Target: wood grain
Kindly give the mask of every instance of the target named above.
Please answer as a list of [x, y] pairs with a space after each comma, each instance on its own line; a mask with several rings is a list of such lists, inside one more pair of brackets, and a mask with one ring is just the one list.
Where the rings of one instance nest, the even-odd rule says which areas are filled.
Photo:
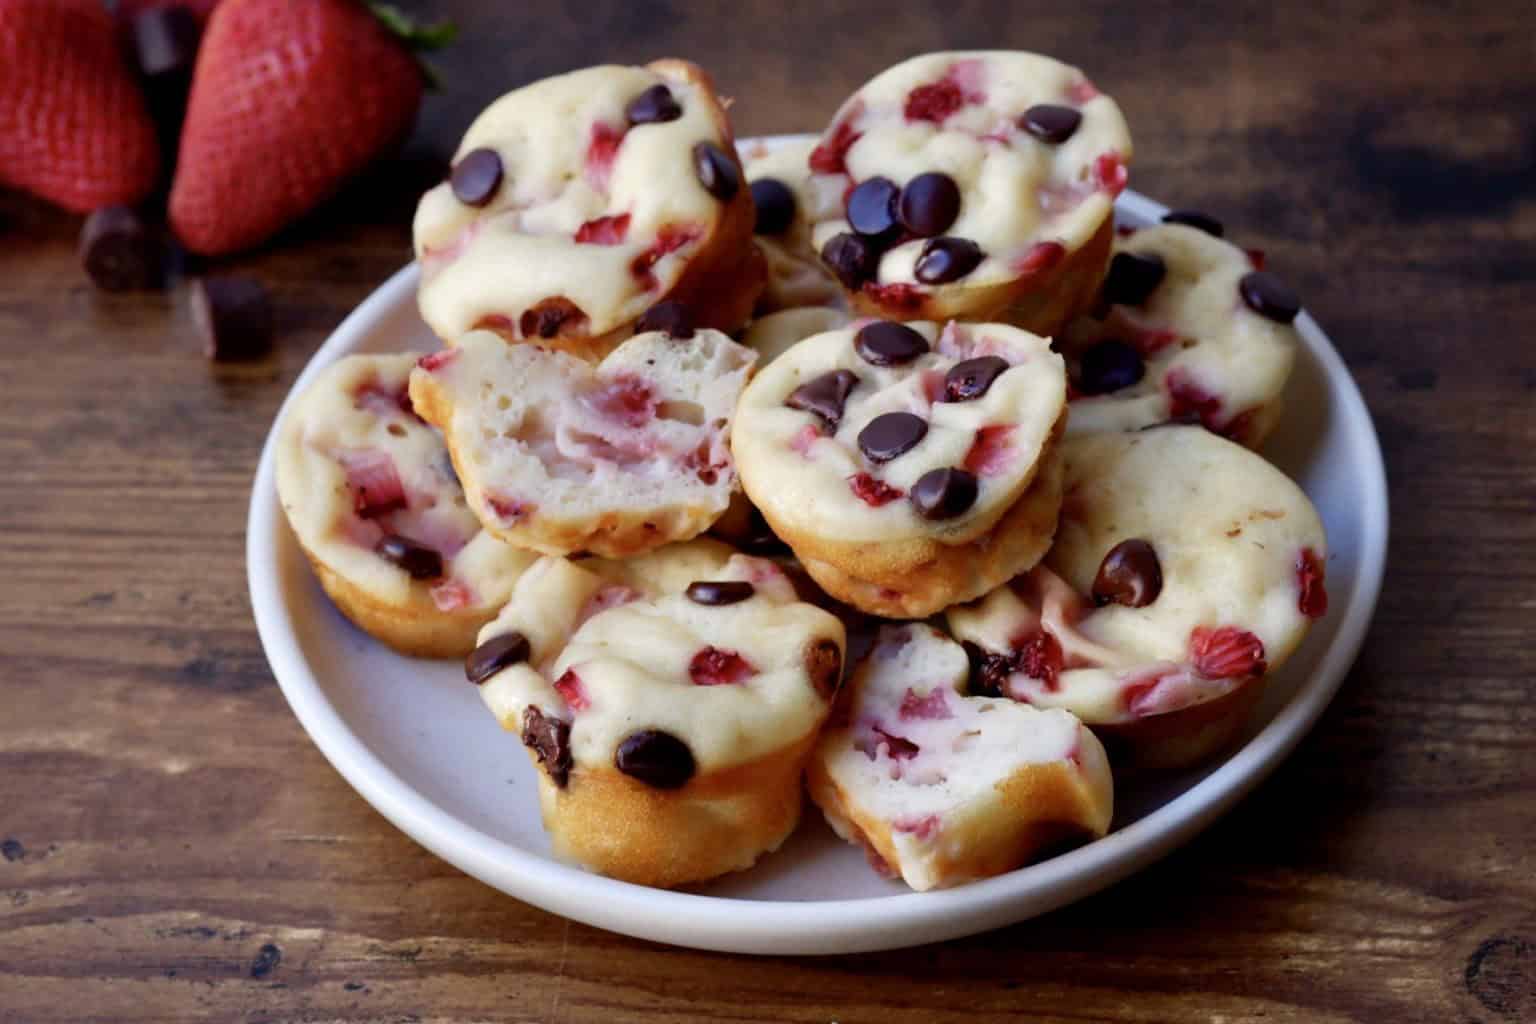
[[[991, 3], [486, 3], [437, 1], [469, 31], [439, 63], [449, 87], [428, 103], [409, 152], [239, 266], [276, 293], [282, 341], [271, 361], [212, 371], [196, 352], [182, 294], [98, 295], [79, 276], [72, 249], [78, 221], [17, 195], [0, 195], [0, 680], [0, 1021], [770, 1021], [1485, 1022], [1536, 1021], [1536, 447], [1536, 58], [1527, 4]], [[1084, 65], [1125, 107], [1138, 143], [1134, 187], [1220, 214], [1243, 243], [1264, 248], [1339, 343], [1372, 408], [1388, 459], [1394, 515], [1388, 584], [1364, 653], [1322, 724], [1272, 780], [1183, 852], [1108, 892], [1028, 924], [931, 948], [833, 959], [755, 959], [672, 950], [603, 933], [535, 911], [466, 878], [398, 833], [355, 796], [308, 742], [274, 686], [250, 620], [242, 553], [246, 500], [264, 430], [304, 361], [344, 314], [408, 257], [410, 208], [476, 110], [505, 88], [584, 63], [675, 55], [701, 59], [734, 97], [741, 133], [813, 128], [867, 75], [910, 53], [969, 44], [1032, 47]]]

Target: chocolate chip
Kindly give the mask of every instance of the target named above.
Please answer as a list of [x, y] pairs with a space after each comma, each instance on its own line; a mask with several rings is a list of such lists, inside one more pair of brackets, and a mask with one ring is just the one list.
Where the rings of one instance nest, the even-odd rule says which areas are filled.
[[1016, 667], [1011, 657], [987, 651], [970, 641], [965, 641], [963, 645], [970, 667], [968, 690], [972, 696], [997, 698], [1005, 695], [1005, 686]]
[[741, 183], [740, 170], [734, 160], [711, 142], [700, 142], [694, 146], [693, 153], [695, 170], [701, 185], [713, 196], [722, 201], [730, 201], [739, 190]]
[[905, 324], [886, 321], [877, 321], [864, 326], [855, 335], [854, 344], [855, 350], [866, 362], [879, 366], [895, 366], [909, 363], [930, 351], [929, 343], [922, 334]]
[[983, 356], [962, 361], [954, 365], [946, 374], [944, 402], [963, 402], [978, 399], [987, 393], [997, 377], [1009, 369], [1010, 364], [1003, 358], [996, 356]]
[[1164, 215], [1162, 219], [1162, 223], [1179, 224], [1195, 228], [1218, 238], [1224, 237], [1224, 226], [1220, 221], [1202, 212], [1193, 210], [1173, 210]]
[[685, 304], [676, 300], [667, 300], [653, 305], [637, 320], [635, 328], [636, 333], [659, 331], [663, 332], [673, 339], [683, 340], [693, 337], [695, 328], [692, 312]]
[[688, 746], [680, 739], [664, 731], [648, 729], [632, 733], [621, 742], [616, 751], [615, 764], [619, 771], [655, 788], [662, 789], [677, 789], [685, 785], [694, 775], [696, 768], [694, 756]]
[[1123, 305], [1140, 306], [1150, 297], [1166, 276], [1166, 266], [1161, 256], [1151, 253], [1120, 252], [1115, 254], [1110, 264], [1102, 289], [1102, 295], [1106, 302]]
[[1266, 271], [1256, 271], [1247, 274], [1239, 281], [1239, 289], [1242, 299], [1253, 311], [1266, 318], [1281, 324], [1290, 324], [1302, 309], [1300, 299], [1283, 280], [1276, 275]]
[[1082, 114], [1076, 109], [1058, 105], [1042, 104], [1028, 108], [1018, 120], [1020, 129], [1047, 144], [1058, 144], [1067, 140], [1076, 132], [1082, 121]]
[[656, 84], [643, 91], [631, 101], [626, 108], [626, 118], [631, 125], [637, 125], [668, 122], [678, 119], [682, 114], [682, 107], [665, 84]]
[[546, 715], [537, 706], [528, 706], [523, 712], [521, 737], [523, 744], [533, 751], [539, 762], [556, 786], [563, 789], [567, 786], [573, 759], [570, 746], [570, 724], [562, 719]]
[[200, 278], [193, 282], [191, 293], [191, 308], [194, 321], [202, 337], [205, 354], [216, 362], [258, 358], [270, 349], [273, 335], [273, 315], [268, 293], [261, 283], [252, 278], [228, 276]]
[[913, 178], [902, 191], [898, 205], [898, 215], [901, 222], [911, 233], [923, 237], [939, 236], [953, 224], [958, 215], [961, 203], [960, 191], [954, 179], [942, 172], [928, 172]]
[[1143, 358], [1135, 348], [1121, 341], [1109, 339], [1100, 342], [1086, 350], [1080, 358], [1078, 387], [1080, 391], [1091, 395], [1106, 394], [1134, 385], [1142, 379], [1145, 370]]
[[801, 385], [791, 392], [785, 401], [786, 406], [798, 410], [812, 413], [821, 417], [834, 431], [840, 423], [848, 395], [859, 382], [857, 375], [847, 370], [838, 370], [823, 374]]
[[967, 275], [983, 260], [985, 254], [975, 242], [965, 239], [949, 236], [930, 239], [924, 246], [915, 266], [914, 276], [922, 283], [935, 284], [951, 282]]
[[580, 335], [588, 323], [587, 315], [570, 300], [562, 296], [552, 296], [544, 299], [522, 313], [519, 319], [519, 327], [523, 338], [535, 338], [550, 339], [567, 334], [574, 336]]
[[974, 504], [978, 494], [978, 480], [971, 472], [957, 468], [938, 468], [923, 474], [914, 484], [910, 492], [911, 501], [921, 516], [929, 520], [942, 520], [956, 517], [964, 513]]
[[797, 205], [796, 195], [784, 182], [773, 178], [763, 178], [751, 182], [750, 189], [756, 210], [755, 235], [781, 236], [793, 223]]
[[403, 570], [414, 579], [421, 580], [439, 578], [443, 573], [443, 561], [438, 551], [409, 538], [394, 534], [385, 534], [374, 546], [375, 553]]
[[848, 222], [855, 231], [882, 244], [892, 241], [900, 233], [900, 225], [897, 219], [896, 208], [901, 188], [888, 178], [876, 177], [865, 180], [853, 189], [847, 200], [846, 209]]
[[750, 599], [755, 593], [755, 588], [752, 583], [744, 581], [695, 581], [688, 586], [685, 593], [689, 600], [701, 605], [710, 606], [722, 606], [734, 604]]
[[486, 206], [494, 197], [503, 179], [503, 166], [501, 158], [495, 150], [487, 148], [478, 148], [465, 155], [452, 169], [450, 177], [452, 191], [458, 200], [467, 205], [477, 207]]
[[851, 291], [857, 291], [863, 284], [876, 276], [879, 263], [879, 251], [867, 240], [853, 233], [846, 232], [836, 235], [827, 242], [821, 251], [822, 260], [844, 287]]
[[928, 430], [928, 423], [922, 418], [909, 412], [891, 412], [879, 415], [869, 422], [858, 434], [858, 445], [867, 458], [876, 463], [889, 462], [910, 450], [923, 440]]
[[521, 632], [512, 631], [492, 638], [477, 646], [465, 660], [465, 676], [472, 684], [481, 685], [491, 676], [509, 666], [528, 661], [531, 655], [531, 647], [528, 640]]
[[836, 642], [830, 639], [824, 638], [816, 641], [807, 648], [805, 659], [806, 670], [813, 686], [823, 698], [830, 699], [836, 691], [841, 678], [842, 666], [842, 654]]
[[180, 72], [190, 73], [196, 60], [200, 29], [195, 15], [185, 7], [171, 5], [144, 10], [134, 17], [131, 27], [133, 50], [140, 73], [147, 78]]
[[1152, 545], [1144, 539], [1135, 538], [1123, 541], [1113, 547], [1105, 556], [1094, 579], [1091, 592], [1095, 604], [1099, 606], [1115, 603], [1134, 608], [1144, 607], [1157, 599], [1162, 587], [1162, 576], [1159, 559]]
[[79, 241], [79, 257], [88, 276], [97, 287], [107, 291], [145, 290], [158, 287], [164, 280], [164, 247], [157, 233], [149, 228], [137, 212], [126, 206], [109, 206], [95, 211], [85, 221]]

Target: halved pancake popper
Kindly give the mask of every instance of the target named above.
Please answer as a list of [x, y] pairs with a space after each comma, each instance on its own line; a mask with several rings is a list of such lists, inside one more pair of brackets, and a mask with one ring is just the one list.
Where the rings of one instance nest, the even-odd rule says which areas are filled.
[[723, 514], [737, 483], [728, 444], [736, 403], [756, 356], [717, 331], [701, 329], [680, 338], [658, 331], [635, 336], [595, 366], [568, 354], [532, 345], [507, 345], [492, 333], [472, 332], [451, 349], [424, 358], [412, 375], [411, 396], [422, 417], [442, 428], [472, 509], [490, 532], [514, 544], [548, 554], [595, 553], [620, 558], [698, 535]]
[[856, 667], [833, 721], [818, 744], [807, 774], [811, 795], [841, 838], [864, 846], [873, 868], [921, 890], [949, 886], [1010, 871], [1064, 843], [1101, 837], [1108, 831], [1113, 811], [1113, 784], [1104, 750], [1094, 735], [1066, 710], [1040, 710], [1005, 698], [973, 696], [966, 692], [969, 665], [964, 648], [928, 625], [915, 623], [883, 627], [870, 654]]

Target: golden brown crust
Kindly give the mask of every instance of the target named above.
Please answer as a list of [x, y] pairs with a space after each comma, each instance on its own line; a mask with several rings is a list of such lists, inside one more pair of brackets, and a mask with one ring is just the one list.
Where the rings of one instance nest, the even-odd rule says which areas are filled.
[[1091, 726], [1103, 741], [1118, 772], [1172, 772], [1192, 767], [1230, 749], [1240, 736], [1263, 694], [1266, 678], [1257, 676], [1220, 697], [1171, 712], [1116, 724]]
[[1110, 258], [1114, 234], [1112, 213], [1083, 246], [1067, 255], [1049, 271], [982, 286], [949, 285], [919, 292], [899, 288], [883, 290], [869, 286], [856, 292], [844, 292], [857, 315], [904, 321], [920, 320], [942, 322], [951, 319], [1008, 323], [1045, 337], [1054, 336], [1069, 320], [1090, 308], [1096, 296]]
[[348, 619], [376, 639], [403, 655], [431, 659], [456, 659], [465, 657], [475, 648], [478, 631], [496, 615], [497, 608], [469, 608], [446, 612], [439, 610], [431, 599], [428, 584], [412, 583], [406, 603], [384, 601], [333, 570], [306, 548], [301, 541], [300, 545], [327, 594]]
[[[784, 531], [770, 519], [770, 525], [795, 550], [808, 574], [830, 595], [867, 613], [898, 619], [920, 619], [953, 605], [977, 598], [1033, 567], [1046, 553], [1055, 534], [1062, 496], [1063, 464], [1058, 445], [1052, 441], [1029, 488], [1006, 511], [994, 527], [978, 539], [954, 546], [927, 540], [925, 561], [907, 562], [901, 550], [893, 560], [887, 544], [839, 544]], [[830, 550], [841, 560], [835, 562], [823, 556]]]
[[778, 848], [797, 826], [802, 803], [801, 773], [817, 735], [814, 729], [802, 739], [758, 760], [695, 778], [679, 790], [658, 790], [606, 766], [600, 770], [574, 768], [564, 788], [558, 787], [530, 756], [539, 772], [542, 818], [556, 854], [604, 875], [639, 884], [668, 888], [703, 881], [752, 866], [764, 855]]

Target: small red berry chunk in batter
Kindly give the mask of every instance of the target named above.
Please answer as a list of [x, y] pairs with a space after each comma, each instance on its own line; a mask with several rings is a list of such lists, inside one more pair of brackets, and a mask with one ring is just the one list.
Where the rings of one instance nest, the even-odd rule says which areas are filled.
[[630, 214], [600, 217], [583, 223], [575, 233], [574, 240], [579, 244], [592, 244], [610, 246], [622, 243], [626, 238], [630, 220]]
[[581, 711], [590, 708], [591, 702], [589, 697], [585, 690], [581, 679], [574, 670], [568, 670], [553, 683], [554, 687], [568, 706], [573, 711]]
[[1320, 618], [1327, 613], [1328, 597], [1325, 584], [1325, 567], [1322, 559], [1313, 548], [1303, 548], [1297, 559], [1296, 570], [1299, 589], [1298, 607], [1302, 614], [1313, 619]]
[[846, 153], [863, 134], [855, 130], [853, 123], [863, 112], [862, 103], [855, 103], [833, 129], [831, 139], [815, 147], [808, 160], [809, 168], [817, 174], [838, 174], [846, 172]]
[[758, 674], [757, 668], [739, 653], [731, 650], [708, 646], [695, 653], [689, 664], [689, 675], [694, 685], [707, 686], [740, 684]]
[[953, 713], [949, 707], [945, 691], [941, 688], [935, 688], [926, 696], [920, 697], [909, 687], [903, 696], [897, 716], [903, 721], [922, 720], [946, 720], [953, 717]]
[[1201, 626], [1191, 630], [1189, 656], [1197, 672], [1209, 679], [1243, 678], [1262, 675], [1267, 669], [1264, 646], [1261, 640], [1250, 632], [1231, 626], [1214, 628]]
[[986, 426], [977, 431], [975, 439], [962, 464], [966, 470], [980, 477], [994, 476], [1005, 472], [1016, 454], [1016, 449], [1009, 443], [1016, 426], [1011, 424]]
[[876, 479], [867, 473], [858, 473], [848, 478], [849, 485], [856, 497], [873, 507], [880, 507], [901, 498], [905, 492]]
[[642, 379], [632, 374], [617, 374], [596, 390], [585, 396], [586, 403], [601, 416], [625, 426], [636, 428], [643, 427], [654, 418], [657, 404], [650, 386]]

